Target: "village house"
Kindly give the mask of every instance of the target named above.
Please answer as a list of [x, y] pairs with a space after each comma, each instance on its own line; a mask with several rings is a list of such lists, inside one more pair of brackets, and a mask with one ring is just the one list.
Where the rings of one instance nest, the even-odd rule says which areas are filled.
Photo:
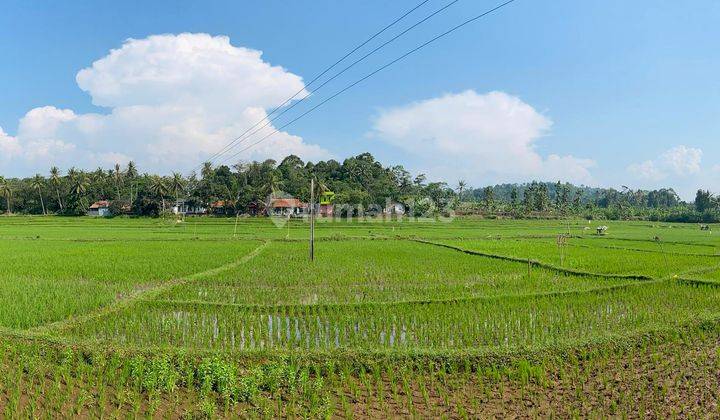
[[210, 204], [210, 212], [215, 215], [230, 215], [230, 214], [234, 215], [235, 213], [234, 209], [235, 203], [234, 201], [223, 200], [219, 200], [214, 202]]
[[395, 202], [391, 202], [386, 205], [384, 212], [387, 215], [404, 215], [405, 213], [405, 207], [403, 204]]
[[282, 216], [299, 217], [303, 215], [307, 212], [308, 205], [296, 198], [272, 198], [267, 208], [267, 214], [270, 216]]
[[208, 211], [205, 207], [199, 206], [193, 206], [188, 203], [184, 200], [177, 200], [171, 210], [173, 214], [180, 215], [198, 215], [204, 214]]
[[87, 216], [100, 217], [105, 217], [111, 215], [109, 207], [110, 207], [110, 202], [106, 200], [102, 200], [94, 203], [90, 206], [87, 212]]

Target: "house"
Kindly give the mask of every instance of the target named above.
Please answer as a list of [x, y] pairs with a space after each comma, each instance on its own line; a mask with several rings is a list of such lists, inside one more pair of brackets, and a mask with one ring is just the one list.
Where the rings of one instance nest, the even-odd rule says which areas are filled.
[[101, 217], [105, 217], [111, 215], [109, 207], [110, 207], [110, 202], [106, 200], [102, 200], [94, 203], [90, 206], [87, 212], [87, 216]]
[[303, 215], [307, 212], [308, 205], [296, 198], [271, 198], [268, 206], [267, 207], [267, 214], [270, 216], [283, 216], [298, 217]]
[[257, 216], [265, 213], [265, 210], [266, 206], [264, 202], [260, 201], [253, 201], [248, 204], [248, 214], [251, 216]]
[[220, 200], [214, 202], [210, 204], [210, 213], [218, 215], [231, 214], [235, 214], [234, 210], [235, 202], [227, 200]]
[[383, 212], [387, 215], [404, 215], [405, 213], [405, 207], [403, 204], [395, 202], [391, 202], [386, 205], [386, 206]]
[[194, 206], [184, 200], [177, 200], [173, 206], [171, 210], [173, 214], [180, 215], [194, 215], [205, 214], [207, 211], [205, 207], [199, 206]]

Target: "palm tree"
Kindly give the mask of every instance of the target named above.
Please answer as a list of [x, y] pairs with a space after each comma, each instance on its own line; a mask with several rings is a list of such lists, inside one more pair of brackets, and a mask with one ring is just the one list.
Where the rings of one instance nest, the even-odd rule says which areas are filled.
[[131, 179], [132, 179], [138, 176], [137, 166], [136, 165], [133, 161], [129, 161], [127, 165], [126, 172], [125, 172], [127, 177]]
[[50, 181], [54, 188], [57, 196], [58, 205], [60, 210], [63, 211], [63, 204], [60, 195], [59, 189], [61, 181], [61, 177], [59, 169], [53, 165], [50, 170]]
[[201, 173], [202, 179], [205, 180], [209, 179], [212, 175], [213, 174], [212, 163], [210, 162], [204, 162], [202, 166]]
[[149, 187], [150, 191], [157, 196], [161, 198], [162, 203], [162, 207], [163, 213], [165, 210], [165, 201], [164, 197], [167, 193], [168, 189], [167, 185], [162, 177], [155, 175], [151, 177], [151, 181]]
[[75, 211], [82, 212], [86, 211], [88, 205], [86, 195], [89, 184], [88, 175], [82, 171], [73, 170], [71, 173], [70, 184], [70, 194], [72, 198], [71, 203], [73, 204], [69, 207]]
[[32, 180], [30, 184], [31, 188], [36, 189], [38, 193], [40, 198], [43, 215], [47, 214], [45, 209], [43, 197], [42, 193], [42, 189], [45, 185], [45, 180], [40, 174], [36, 174]]
[[273, 196], [284, 186], [284, 182], [277, 173], [273, 172], [270, 175], [264, 187], [265, 190], [270, 192]]
[[463, 193], [467, 186], [467, 183], [463, 180], [459, 180], [457, 188], [459, 198], [462, 200]]
[[248, 185], [248, 173], [249, 165], [241, 161], [240, 161], [232, 166], [237, 171], [238, 175], [242, 175], [243, 177], [243, 183], [242, 185], [244, 186]]
[[125, 174], [128, 181], [130, 185], [129, 192], [129, 204], [132, 209], [133, 197], [133, 182], [138, 175], [138, 173], [136, 165], [133, 161], [129, 161], [126, 170]]
[[4, 179], [5, 178], [0, 177], [0, 195], [5, 197], [7, 206], [7, 215], [11, 214], [11, 206], [12, 188], [9, 182]]
[[180, 173], [174, 172], [172, 175], [170, 187], [174, 192], [176, 201], [179, 201], [180, 197], [180, 191], [184, 189], [185, 183], [184, 179]]
[[102, 198], [106, 198], [105, 195], [104, 191], [105, 183], [106, 175], [105, 177], [105, 172], [102, 168], [98, 167], [92, 174], [92, 182], [96, 184], [98, 186], [100, 190], [100, 194]]
[[117, 199], [120, 199], [120, 187], [122, 180], [122, 176], [123, 174], [118, 163], [116, 163], [114, 167], [113, 176], [114, 181], [117, 195], [116, 196]]
[[87, 191], [88, 183], [87, 175], [83, 172], [79, 172], [75, 171], [72, 177], [72, 181], [71, 192], [78, 200], [83, 197]]

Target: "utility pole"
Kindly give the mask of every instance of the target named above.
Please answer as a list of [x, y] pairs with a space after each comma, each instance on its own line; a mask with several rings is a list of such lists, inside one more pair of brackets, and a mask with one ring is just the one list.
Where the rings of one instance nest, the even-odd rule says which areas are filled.
[[314, 178], [311, 178], [310, 193], [310, 245], [309, 243], [310, 260], [314, 262], [314, 215], [315, 211], [314, 200]]

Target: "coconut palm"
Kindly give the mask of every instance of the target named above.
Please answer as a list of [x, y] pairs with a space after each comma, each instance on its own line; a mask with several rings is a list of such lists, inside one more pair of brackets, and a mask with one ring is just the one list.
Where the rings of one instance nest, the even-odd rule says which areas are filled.
[[63, 204], [61, 199], [60, 192], [61, 177], [59, 169], [53, 165], [50, 170], [50, 181], [54, 188], [56, 193], [59, 208], [62, 212], [63, 208]]
[[106, 175], [104, 170], [99, 167], [91, 175], [93, 183], [99, 188], [101, 197], [105, 199], [105, 190], [104, 192]]
[[138, 173], [136, 165], [133, 161], [129, 161], [126, 168], [125, 175], [129, 183], [129, 204], [132, 208], [133, 198], [133, 181], [138, 177]]
[[11, 199], [13, 191], [9, 181], [5, 180], [4, 178], [0, 177], [0, 196], [3, 196], [6, 200], [6, 207], [7, 207], [6, 211], [8, 215], [11, 214]]
[[463, 193], [465, 190], [467, 186], [467, 185], [466, 181], [462, 180], [459, 180], [457, 188], [459, 198], [462, 199]]
[[243, 181], [242, 186], [244, 186], [248, 185], [248, 175], [249, 165], [241, 161], [239, 161], [239, 162], [233, 165], [233, 169], [235, 169], [238, 175], [242, 175], [242, 179]]
[[113, 179], [115, 184], [116, 192], [116, 198], [120, 200], [120, 186], [122, 182], [123, 173], [120, 168], [120, 166], [117, 162], [114, 167], [113, 174]]
[[265, 190], [270, 192], [270, 194], [274, 195], [284, 186], [284, 182], [281, 178], [277, 173], [273, 172], [269, 176], [264, 186]]
[[174, 172], [171, 179], [170, 183], [170, 187], [174, 192], [176, 202], [180, 200], [180, 191], [184, 189], [185, 185], [185, 181], [180, 173]]
[[207, 180], [212, 176], [213, 172], [212, 163], [210, 162], [205, 162], [202, 164], [201, 175], [203, 180]]
[[132, 179], [138, 176], [137, 166], [136, 165], [133, 161], [129, 161], [127, 165], [127, 167], [125, 173], [128, 178]]
[[71, 187], [71, 194], [77, 199], [83, 198], [86, 193], [89, 184], [86, 173], [75, 171], [71, 178], [72, 182]]
[[155, 175], [151, 177], [149, 189], [152, 193], [161, 198], [162, 203], [162, 207], [163, 213], [165, 210], [165, 200], [164, 198], [168, 191], [167, 185], [164, 179], [159, 176]]
[[45, 180], [40, 174], [36, 174], [33, 178], [30, 183], [31, 188], [36, 189], [40, 198], [43, 216], [47, 214], [46, 211], [43, 198], [42, 189], [45, 185]]

